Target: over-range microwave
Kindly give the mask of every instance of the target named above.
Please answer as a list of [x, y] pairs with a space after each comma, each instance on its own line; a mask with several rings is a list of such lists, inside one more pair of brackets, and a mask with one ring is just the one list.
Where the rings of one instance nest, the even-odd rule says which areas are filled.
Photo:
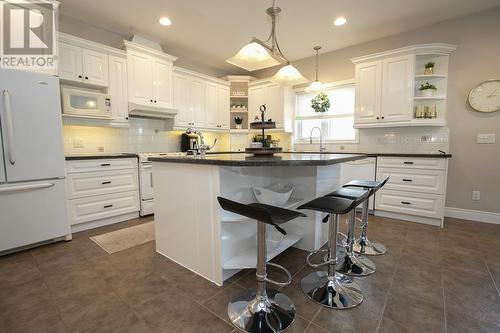
[[69, 115], [90, 117], [103, 118], [112, 118], [111, 99], [109, 95], [102, 93], [90, 91], [68, 88], [64, 87], [61, 89], [62, 99], [62, 104], [63, 114]]

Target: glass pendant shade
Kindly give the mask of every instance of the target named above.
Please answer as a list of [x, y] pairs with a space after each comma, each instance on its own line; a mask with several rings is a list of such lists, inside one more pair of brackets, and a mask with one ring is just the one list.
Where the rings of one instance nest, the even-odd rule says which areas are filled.
[[271, 81], [283, 85], [296, 85], [302, 83], [307, 82], [307, 79], [292, 65], [288, 64], [280, 69], [271, 79]]
[[323, 86], [322, 82], [318, 81], [313, 81], [305, 90], [308, 92], [317, 92], [323, 90]]
[[248, 71], [254, 71], [259, 70], [265, 68], [272, 67], [280, 64], [280, 62], [271, 56], [268, 50], [264, 47], [256, 42], [250, 42], [250, 43], [242, 47], [237, 54], [230, 58], [225, 61]]

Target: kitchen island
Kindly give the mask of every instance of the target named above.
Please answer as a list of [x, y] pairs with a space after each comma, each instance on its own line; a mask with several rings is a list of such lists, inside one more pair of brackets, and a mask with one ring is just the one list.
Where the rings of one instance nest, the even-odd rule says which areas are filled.
[[[293, 194], [283, 207], [293, 209], [307, 201], [330, 192], [340, 186], [340, 164], [366, 158], [364, 154], [326, 154], [286, 153], [278, 154], [273, 157], [255, 157], [242, 153], [208, 155], [204, 157], [182, 156], [168, 156], [149, 158], [153, 163], [153, 172], [155, 201], [156, 247], [157, 252], [213, 282], [221, 286], [224, 280], [245, 268], [252, 268], [256, 266], [256, 222], [222, 210], [217, 201], [217, 195], [244, 203], [256, 202], [252, 187], [266, 187], [276, 184], [293, 184]], [[321, 223], [322, 214], [306, 211], [308, 217], [299, 218], [281, 226], [288, 232], [285, 237], [270, 228], [268, 234], [268, 260], [292, 246], [307, 250], [316, 250], [327, 241], [327, 225]]]

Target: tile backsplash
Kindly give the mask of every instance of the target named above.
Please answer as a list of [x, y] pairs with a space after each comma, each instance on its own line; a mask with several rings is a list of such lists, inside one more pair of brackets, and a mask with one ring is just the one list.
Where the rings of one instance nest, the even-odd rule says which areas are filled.
[[[396, 153], [437, 153], [439, 149], [449, 153], [449, 129], [445, 127], [403, 127], [399, 128], [386, 128], [364, 129], [359, 129], [359, 143], [332, 144], [326, 143], [327, 150], [335, 151], [362, 152], [387, 153], [393, 152]], [[296, 144], [294, 149], [299, 151], [312, 150], [317, 150], [319, 146], [317, 142], [312, 145], [308, 144]]]
[[[129, 128], [119, 128], [73, 125], [63, 124], [65, 155], [104, 152], [171, 152], [180, 150], [180, 136], [183, 131], [172, 131], [169, 125], [169, 120], [160, 120], [141, 118], [129, 118]], [[214, 138], [218, 139], [215, 149], [220, 151], [229, 149], [229, 134], [205, 133], [205, 139], [206, 143], [212, 145]]]

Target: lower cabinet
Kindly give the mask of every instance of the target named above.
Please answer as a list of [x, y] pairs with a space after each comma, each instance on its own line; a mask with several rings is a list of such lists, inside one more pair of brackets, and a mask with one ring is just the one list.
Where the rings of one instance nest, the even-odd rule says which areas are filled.
[[393, 157], [379, 157], [377, 161], [377, 179], [380, 180], [390, 175], [389, 180], [385, 186], [376, 193], [375, 204], [376, 213], [379, 215], [435, 225], [442, 225], [444, 216], [447, 170], [447, 160], [444, 158], [415, 158]]
[[72, 226], [78, 225], [78, 230], [88, 229], [84, 224], [93, 222], [88, 228], [119, 222], [138, 216], [140, 208], [138, 172], [138, 163], [136, 158], [126, 158], [124, 159], [101, 159], [66, 161], [66, 168], [67, 172], [66, 185], [67, 204], [69, 219]]

